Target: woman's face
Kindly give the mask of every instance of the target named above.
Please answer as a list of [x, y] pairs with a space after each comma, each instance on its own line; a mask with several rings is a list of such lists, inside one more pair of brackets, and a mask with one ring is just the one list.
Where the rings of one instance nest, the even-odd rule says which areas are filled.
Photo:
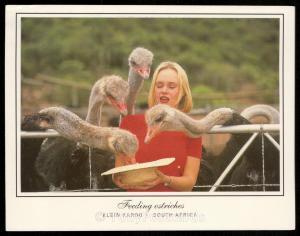
[[177, 103], [179, 92], [179, 84], [177, 72], [173, 69], [167, 68], [165, 69], [164, 69], [159, 72], [156, 80], [154, 94], [155, 92], [155, 100], [157, 104], [166, 104], [172, 107], [176, 108], [178, 104]]

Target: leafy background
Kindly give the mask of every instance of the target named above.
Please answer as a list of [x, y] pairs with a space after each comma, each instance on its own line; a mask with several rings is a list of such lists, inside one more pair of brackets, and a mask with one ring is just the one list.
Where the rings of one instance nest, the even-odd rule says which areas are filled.
[[[118, 74], [127, 80], [128, 70], [128, 56], [135, 47], [142, 46], [154, 52], [154, 62], [152, 68], [152, 72], [159, 63], [166, 60], [177, 61], [186, 71], [190, 80], [194, 101], [194, 108], [204, 107], [211, 108], [222, 106], [228, 106], [238, 109], [257, 103], [264, 103], [278, 106], [279, 100], [279, 20], [274, 18], [259, 19], [247, 18], [46, 18], [22, 18], [21, 25], [21, 68], [22, 78], [30, 78], [34, 81], [39, 81], [37, 74], [41, 74], [56, 78], [62, 81], [70, 81], [91, 85], [99, 78], [107, 74]], [[22, 83], [22, 107], [33, 110], [49, 104], [59, 104], [71, 107], [70, 97], [73, 91], [63, 86], [52, 86], [44, 84], [30, 84]], [[137, 101], [140, 106], [145, 105], [148, 90], [151, 82], [147, 81]], [[79, 106], [87, 107], [89, 91], [85, 90], [79, 90]]]

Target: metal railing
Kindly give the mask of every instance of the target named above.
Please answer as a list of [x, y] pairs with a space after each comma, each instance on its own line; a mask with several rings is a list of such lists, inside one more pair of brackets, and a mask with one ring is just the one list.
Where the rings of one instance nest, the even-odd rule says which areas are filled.
[[[262, 137], [267, 137], [276, 148], [280, 151], [280, 145], [274, 140], [272, 136], [268, 134], [268, 132], [277, 133], [280, 131], [280, 124], [250, 124], [248, 125], [238, 125], [222, 127], [218, 125], [213, 127], [207, 134], [228, 133], [253, 133], [249, 140], [245, 143], [232, 160], [219, 177], [216, 182], [212, 185], [207, 185], [193, 186], [196, 188], [210, 188], [209, 192], [213, 192], [219, 187], [232, 187], [230, 188], [238, 187], [263, 186], [263, 188], [266, 186], [279, 186], [279, 184], [267, 184], [263, 182], [262, 184], [248, 185], [238, 185], [234, 184], [228, 185], [221, 185], [222, 182], [238, 161], [243, 155], [260, 132], [261, 135], [262, 133]], [[35, 132], [21, 131], [21, 138], [40, 138], [57, 137], [62, 136], [54, 130], [48, 130], [43, 132]], [[99, 191], [99, 189], [98, 189], [94, 191]], [[262, 143], [263, 146], [263, 140]]]
[[[243, 133], [264, 132], [279, 132], [280, 128], [280, 124], [250, 124], [248, 125], [239, 125], [229, 126], [223, 127], [219, 125], [214, 126], [208, 133], [207, 131], [208, 134], [227, 133]], [[35, 132], [21, 131], [21, 138], [41, 138], [52, 137], [56, 137], [60, 136], [60, 134], [54, 130], [46, 130], [48, 131], [40, 132]]]

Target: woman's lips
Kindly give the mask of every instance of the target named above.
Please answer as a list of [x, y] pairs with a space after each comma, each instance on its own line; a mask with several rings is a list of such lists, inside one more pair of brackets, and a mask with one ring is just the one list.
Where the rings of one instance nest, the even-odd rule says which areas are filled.
[[161, 97], [160, 98], [160, 103], [168, 103], [170, 99], [168, 97], [164, 96], [163, 96]]

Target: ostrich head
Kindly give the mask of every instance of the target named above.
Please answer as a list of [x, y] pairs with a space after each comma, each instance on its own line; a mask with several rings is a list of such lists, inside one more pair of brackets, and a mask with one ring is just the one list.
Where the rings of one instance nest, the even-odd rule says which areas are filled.
[[136, 47], [131, 53], [128, 59], [130, 68], [142, 78], [144, 79], [148, 79], [150, 74], [150, 68], [152, 64], [153, 57], [153, 53], [150, 51], [146, 49], [141, 47]]
[[147, 111], [145, 115], [145, 119], [148, 127], [146, 136], [144, 141], [145, 143], [149, 143], [152, 138], [162, 131], [170, 131], [174, 130], [175, 126], [177, 131], [184, 127], [183, 126], [179, 120], [180, 119], [176, 119], [176, 110], [173, 108], [165, 104], [159, 104], [154, 106]]
[[25, 115], [22, 121], [21, 128], [21, 130], [26, 131], [44, 131], [47, 129], [45, 128], [40, 127], [37, 122], [38, 118], [38, 114], [34, 114], [36, 115]]
[[127, 115], [127, 110], [126, 99], [128, 95], [129, 91], [129, 87], [127, 82], [120, 77], [115, 75], [114, 75], [107, 77], [109, 78], [106, 83], [104, 87], [104, 91], [107, 99], [107, 102], [117, 109], [118, 110], [119, 110], [122, 115]]
[[115, 75], [111, 75], [109, 76], [105, 76], [98, 80], [94, 85], [91, 92], [90, 98], [89, 107], [97, 106], [105, 101], [111, 105], [115, 108], [123, 115], [127, 115], [127, 110], [126, 99], [128, 95], [129, 91], [129, 88], [128, 83], [119, 76]]
[[119, 129], [108, 139], [108, 145], [114, 154], [121, 155], [128, 157], [134, 157], [135, 154], [138, 149], [138, 141], [135, 135], [134, 135], [128, 131]]
[[37, 113], [34, 113], [30, 115], [27, 115], [24, 119], [25, 122], [26, 120], [26, 127], [28, 126], [32, 127], [36, 127], [40, 130], [44, 130], [53, 128], [55, 124], [58, 117], [57, 114], [61, 113], [59, 112], [64, 108], [54, 107], [51, 107], [43, 109]]

